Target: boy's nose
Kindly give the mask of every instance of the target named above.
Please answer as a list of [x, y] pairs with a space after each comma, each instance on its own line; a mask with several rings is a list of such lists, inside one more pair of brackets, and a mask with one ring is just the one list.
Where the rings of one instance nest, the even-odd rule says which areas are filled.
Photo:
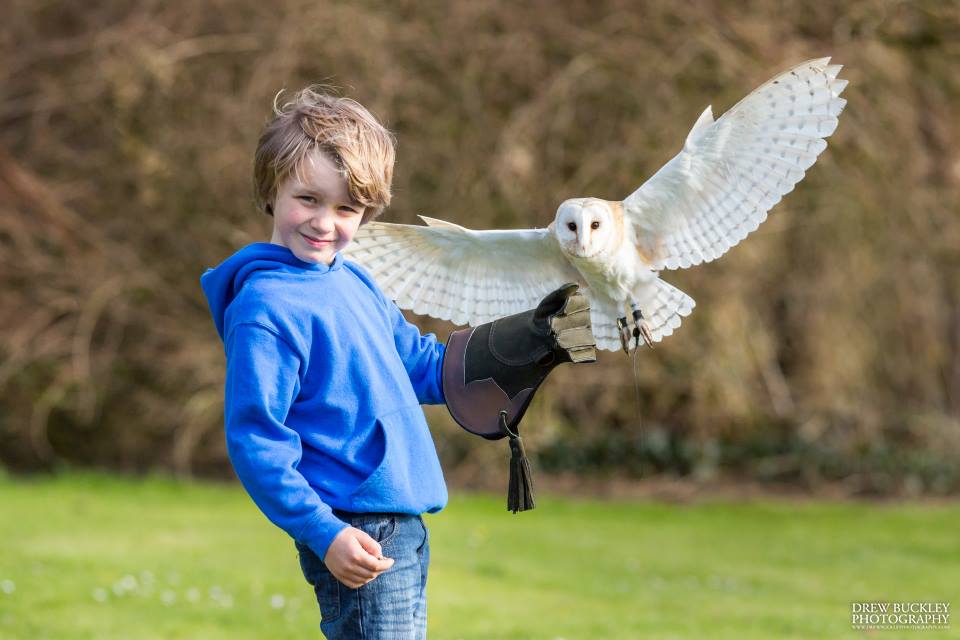
[[333, 218], [332, 214], [328, 212], [323, 212], [313, 217], [310, 223], [310, 226], [319, 232], [323, 232], [327, 233], [332, 231], [334, 227]]

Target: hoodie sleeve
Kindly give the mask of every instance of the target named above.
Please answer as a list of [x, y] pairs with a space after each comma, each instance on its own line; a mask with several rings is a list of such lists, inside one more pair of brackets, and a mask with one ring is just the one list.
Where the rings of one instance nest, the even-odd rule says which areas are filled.
[[297, 469], [302, 453], [300, 434], [284, 425], [290, 407], [300, 391], [299, 371], [301, 359], [287, 342], [267, 326], [245, 321], [234, 326], [227, 340], [227, 363], [225, 397], [226, 442], [230, 459], [243, 486], [263, 513], [275, 524], [296, 540], [306, 544], [322, 559], [333, 539], [347, 524], [334, 516], [330, 507], [324, 503]]
[[390, 315], [397, 350], [405, 366], [420, 404], [446, 404], [442, 389], [442, 364], [445, 347], [432, 332], [422, 336], [417, 326], [406, 320], [395, 303], [384, 296], [382, 297]]

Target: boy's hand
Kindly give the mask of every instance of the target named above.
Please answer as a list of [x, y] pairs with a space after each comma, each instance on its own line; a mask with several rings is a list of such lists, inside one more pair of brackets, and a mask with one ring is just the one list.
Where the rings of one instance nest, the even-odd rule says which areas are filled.
[[324, 559], [324, 563], [333, 575], [342, 583], [351, 588], [356, 589], [373, 580], [394, 564], [393, 558], [383, 558], [381, 546], [368, 534], [354, 527], [347, 527], [338, 534], [330, 545]]

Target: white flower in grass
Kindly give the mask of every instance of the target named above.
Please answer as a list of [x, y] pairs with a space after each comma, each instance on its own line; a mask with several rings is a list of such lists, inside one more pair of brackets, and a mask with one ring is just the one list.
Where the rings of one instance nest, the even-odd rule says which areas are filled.
[[167, 589], [162, 592], [160, 597], [163, 604], [167, 606], [173, 605], [176, 601], [176, 594], [174, 591]]
[[11, 579], [5, 579], [0, 582], [0, 591], [6, 594], [12, 594], [16, 589], [16, 585]]
[[201, 594], [199, 589], [195, 587], [190, 587], [186, 592], [186, 598], [189, 602], [194, 603], [198, 602], [200, 600]]
[[730, 591], [735, 590], [737, 586], [737, 582], [733, 577], [716, 575], [711, 575], [709, 579], [709, 584], [711, 588], [723, 591]]
[[214, 602], [225, 608], [231, 608], [234, 603], [233, 597], [229, 594], [225, 593], [223, 589], [217, 585], [210, 587], [208, 591], [209, 598]]
[[279, 594], [273, 594], [270, 599], [270, 606], [275, 609], [281, 609], [285, 607], [286, 601], [283, 595]]
[[93, 599], [98, 602], [106, 602], [109, 596], [108, 591], [102, 587], [98, 587], [93, 590], [92, 595]]
[[133, 576], [128, 574], [118, 580], [112, 585], [111, 589], [114, 594], [118, 596], [122, 596], [137, 589], [138, 584], [136, 578]]

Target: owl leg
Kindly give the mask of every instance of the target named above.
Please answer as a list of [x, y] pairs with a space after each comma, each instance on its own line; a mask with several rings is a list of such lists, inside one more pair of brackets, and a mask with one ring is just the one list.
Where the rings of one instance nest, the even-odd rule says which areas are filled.
[[628, 327], [626, 316], [617, 319], [617, 326], [622, 347], [625, 353], [629, 355], [630, 351], [630, 343], [631, 333]]
[[642, 336], [644, 342], [648, 347], [653, 348], [653, 339], [647, 323], [644, 318], [638, 303], [631, 301], [631, 306], [634, 323], [634, 327], [632, 333], [634, 340], [634, 348], [639, 347], [639, 340]]

